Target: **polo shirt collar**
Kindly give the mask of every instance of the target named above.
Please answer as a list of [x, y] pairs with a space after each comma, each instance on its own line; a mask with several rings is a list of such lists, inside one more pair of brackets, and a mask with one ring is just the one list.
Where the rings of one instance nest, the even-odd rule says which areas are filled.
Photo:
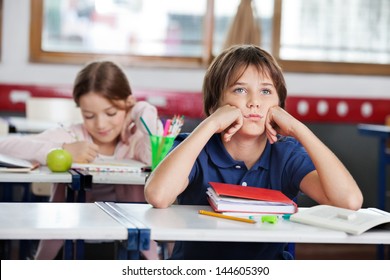
[[[233, 167], [239, 165], [244, 165], [244, 161], [238, 161], [233, 159], [227, 151], [222, 142], [221, 134], [214, 134], [208, 143], [205, 148], [206, 153], [208, 154], [211, 161], [217, 166], [221, 168], [226, 168]], [[258, 169], [260, 168], [269, 170], [269, 162], [271, 151], [271, 144], [267, 141], [265, 149], [262, 155], [252, 168], [253, 169]]]

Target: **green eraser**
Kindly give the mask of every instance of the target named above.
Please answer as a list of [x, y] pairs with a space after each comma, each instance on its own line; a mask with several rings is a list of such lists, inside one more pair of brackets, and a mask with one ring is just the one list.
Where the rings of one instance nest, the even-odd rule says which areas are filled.
[[290, 220], [290, 218], [292, 214], [285, 214], [281, 217], [285, 220]]
[[266, 216], [262, 216], [262, 220], [263, 224], [264, 222], [273, 223], [271, 224], [277, 223], [278, 219], [279, 218], [275, 215], [264, 215]]

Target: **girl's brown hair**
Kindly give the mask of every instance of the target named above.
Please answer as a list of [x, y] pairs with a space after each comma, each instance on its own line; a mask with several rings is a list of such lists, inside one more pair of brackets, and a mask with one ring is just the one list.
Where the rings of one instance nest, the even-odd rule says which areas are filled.
[[208, 116], [218, 108], [223, 92], [229, 87], [236, 82], [250, 65], [256, 66], [259, 72], [271, 78], [277, 91], [279, 98], [279, 106], [284, 108], [287, 95], [286, 85], [282, 71], [275, 59], [266, 51], [254, 45], [235, 45], [225, 50], [215, 58], [206, 72], [203, 85], [204, 113]]
[[132, 92], [129, 82], [124, 72], [120, 66], [111, 61], [96, 61], [88, 64], [78, 73], [73, 86], [73, 98], [78, 107], [79, 106], [80, 97], [90, 92], [98, 93], [114, 103], [120, 100], [126, 100]]

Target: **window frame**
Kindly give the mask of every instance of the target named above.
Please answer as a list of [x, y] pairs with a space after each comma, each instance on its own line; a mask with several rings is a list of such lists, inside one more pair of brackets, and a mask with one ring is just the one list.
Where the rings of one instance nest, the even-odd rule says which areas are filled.
[[[149, 56], [101, 54], [96, 54], [57, 52], [51, 52], [43, 51], [41, 47], [43, 18], [43, 0], [31, 0], [30, 31], [30, 61], [38, 63], [77, 64], [82, 64], [89, 61], [103, 58], [116, 60], [126, 66], [154, 67], [173, 68], [204, 68], [208, 66], [214, 57], [212, 53], [212, 47], [214, 27], [214, 0], [207, 0], [207, 4], [204, 29], [204, 45], [202, 57], [195, 57]], [[382, 75], [389, 76], [390, 70], [390, 64], [351, 63], [341, 62], [312, 61], [290, 60], [285, 60], [281, 59], [279, 54], [281, 29], [281, 18], [282, 0], [274, 0], [274, 11], [272, 33], [272, 42], [271, 47], [273, 56], [277, 59], [284, 72], [318, 73], [335, 74], [378, 75]]]
[[272, 51], [273, 55], [277, 60], [281, 66], [284, 72], [320, 73], [343, 74], [368, 75], [381, 75], [390, 76], [390, 64], [357, 63], [337, 62], [315, 61], [293, 60], [284, 60], [280, 58], [280, 44], [281, 28], [282, 2], [286, 0], [275, 0], [273, 24], [273, 40]]
[[42, 44], [43, 10], [43, 0], [31, 0], [30, 17], [30, 62], [43, 63], [74, 64], [81, 64], [92, 60], [103, 59], [110, 59], [118, 61], [123, 65], [128, 66], [134, 66], [153, 67], [157, 66], [174, 68], [208, 67], [212, 59], [212, 28], [206, 27], [213, 27], [213, 14], [214, 0], [207, 0], [207, 6], [206, 10], [203, 41], [205, 46], [201, 57], [148, 56], [133, 55], [121, 54], [85, 53], [71, 52], [50, 52], [42, 50]]

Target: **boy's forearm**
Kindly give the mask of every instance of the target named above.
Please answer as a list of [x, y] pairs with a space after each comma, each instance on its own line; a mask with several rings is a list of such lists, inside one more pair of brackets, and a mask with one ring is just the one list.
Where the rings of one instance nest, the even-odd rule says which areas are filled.
[[154, 206], [159, 208], [163, 208], [167, 207], [173, 203], [178, 195], [186, 188], [189, 174], [199, 154], [216, 130], [212, 123], [206, 119], [179, 145], [171, 152], [155, 170], [151, 175], [145, 187], [145, 196], [147, 201]]

